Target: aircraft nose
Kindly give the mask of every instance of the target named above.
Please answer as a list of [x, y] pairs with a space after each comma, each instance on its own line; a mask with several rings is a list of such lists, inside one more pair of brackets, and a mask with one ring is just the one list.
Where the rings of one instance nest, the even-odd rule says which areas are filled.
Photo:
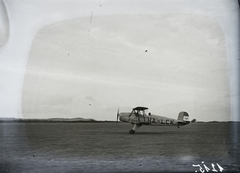
[[124, 115], [121, 115], [120, 113], [120, 121], [124, 122], [128, 122], [128, 116]]

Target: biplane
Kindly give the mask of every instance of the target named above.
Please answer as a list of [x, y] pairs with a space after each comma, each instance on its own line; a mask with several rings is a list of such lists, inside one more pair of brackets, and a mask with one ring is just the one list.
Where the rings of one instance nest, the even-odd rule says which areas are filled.
[[129, 131], [129, 134], [134, 134], [137, 129], [143, 125], [161, 126], [163, 125], [176, 126], [178, 127], [186, 125], [190, 123], [188, 113], [183, 111], [178, 114], [178, 119], [175, 119], [157, 115], [154, 115], [149, 112], [150, 113], [146, 113], [148, 109], [147, 107], [136, 107], [132, 109], [132, 112], [123, 112], [119, 113], [119, 109], [118, 108], [117, 117], [117, 123], [119, 119], [120, 121], [133, 124], [133, 128]]

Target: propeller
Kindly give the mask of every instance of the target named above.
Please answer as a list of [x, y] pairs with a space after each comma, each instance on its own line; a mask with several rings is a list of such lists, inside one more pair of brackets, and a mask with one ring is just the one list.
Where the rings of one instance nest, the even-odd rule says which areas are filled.
[[119, 109], [118, 107], [117, 118], [116, 125], [118, 123], [119, 115]]

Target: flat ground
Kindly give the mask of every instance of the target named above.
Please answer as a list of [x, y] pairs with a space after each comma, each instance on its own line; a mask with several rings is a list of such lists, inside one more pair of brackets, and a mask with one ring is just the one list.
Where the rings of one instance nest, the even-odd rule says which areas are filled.
[[[200, 172], [199, 168], [192, 166], [199, 164], [204, 168], [203, 163], [212, 170], [211, 164], [218, 164], [224, 169], [223, 172], [229, 172], [238, 171], [240, 167], [240, 154], [239, 150], [240, 144], [239, 133], [240, 123], [194, 123], [180, 128], [168, 126], [155, 127], [147, 126], [143, 126], [133, 135], [127, 134], [132, 126], [129, 124], [120, 123], [117, 125], [114, 123], [18, 123], [14, 123], [0, 123], [0, 172], [84, 172], [196, 172]], [[214, 167], [220, 172], [217, 166]]]

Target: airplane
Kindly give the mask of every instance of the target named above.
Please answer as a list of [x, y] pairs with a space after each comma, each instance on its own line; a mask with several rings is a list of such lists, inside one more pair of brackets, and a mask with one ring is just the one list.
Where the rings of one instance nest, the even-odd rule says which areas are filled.
[[[132, 112], [123, 112], [119, 113], [119, 109], [118, 108], [117, 117], [117, 124], [119, 119], [120, 121], [133, 124], [133, 128], [129, 131], [129, 134], [134, 134], [136, 130], [142, 126], [143, 125], [149, 125], [156, 126], [165, 125], [176, 126], [178, 127], [186, 125], [190, 123], [188, 113], [183, 111], [178, 114], [178, 119], [175, 119], [157, 115], [154, 115], [150, 113], [147, 114], [146, 111], [149, 108], [145, 107], [140, 107], [140, 106], [132, 109]], [[193, 122], [196, 121], [195, 119], [191, 121]]]

